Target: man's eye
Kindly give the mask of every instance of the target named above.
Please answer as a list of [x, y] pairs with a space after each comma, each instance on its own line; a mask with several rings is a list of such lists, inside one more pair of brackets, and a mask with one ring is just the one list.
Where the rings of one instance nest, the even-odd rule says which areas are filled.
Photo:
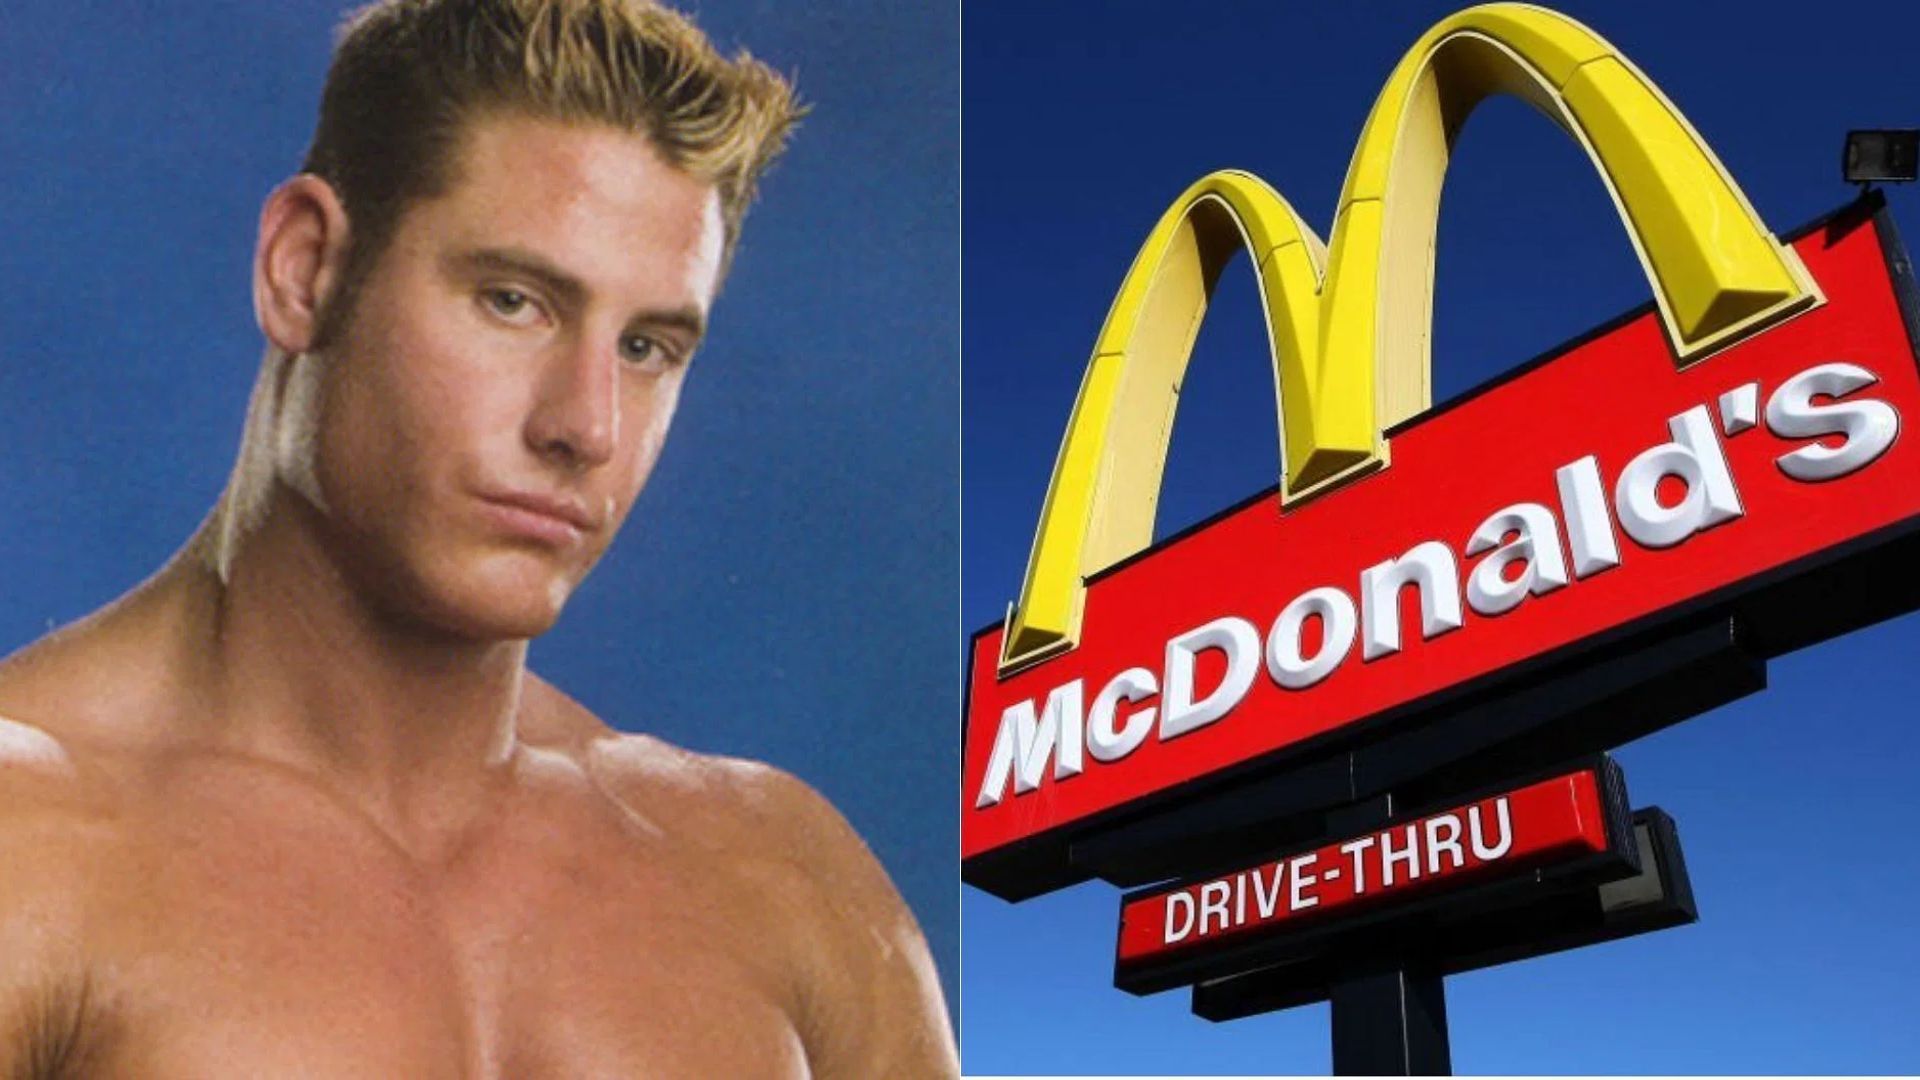
[[526, 293], [511, 288], [494, 288], [483, 290], [480, 301], [491, 313], [509, 322], [524, 323], [535, 309], [532, 300]]
[[671, 360], [668, 352], [657, 340], [644, 335], [630, 335], [622, 339], [621, 352], [629, 362], [637, 365], [660, 364]]

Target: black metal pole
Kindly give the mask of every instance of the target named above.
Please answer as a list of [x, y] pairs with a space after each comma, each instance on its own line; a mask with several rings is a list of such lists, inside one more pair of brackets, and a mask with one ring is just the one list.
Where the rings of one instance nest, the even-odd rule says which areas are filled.
[[[1451, 1075], [1451, 1065], [1442, 975], [1424, 970], [1403, 946], [1388, 946], [1385, 952], [1348, 958], [1347, 967], [1330, 988], [1333, 1073], [1337, 1075]], [[1383, 827], [1394, 815], [1394, 798], [1386, 793], [1329, 813], [1327, 827], [1337, 836]]]
[[1357, 971], [1340, 979], [1331, 988], [1333, 1072], [1337, 1075], [1439, 1076], [1452, 1074], [1442, 975], [1414, 972], [1403, 966], [1392, 966], [1383, 970]]

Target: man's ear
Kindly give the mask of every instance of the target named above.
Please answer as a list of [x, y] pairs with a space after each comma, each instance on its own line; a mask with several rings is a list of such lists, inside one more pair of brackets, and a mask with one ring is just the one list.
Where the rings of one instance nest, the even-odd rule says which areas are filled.
[[349, 238], [346, 211], [334, 188], [318, 176], [303, 173], [284, 182], [269, 195], [261, 212], [253, 275], [256, 316], [263, 333], [273, 345], [291, 355], [308, 351], [315, 346], [327, 304], [338, 289], [344, 272]]

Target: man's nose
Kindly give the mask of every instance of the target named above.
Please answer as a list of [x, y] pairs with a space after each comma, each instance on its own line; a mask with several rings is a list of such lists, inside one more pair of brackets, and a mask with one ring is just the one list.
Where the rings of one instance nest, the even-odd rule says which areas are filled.
[[[582, 335], [579, 339], [555, 347], [544, 367], [534, 409], [529, 417], [526, 431], [528, 444], [537, 453], [570, 469], [589, 469], [609, 462], [618, 443], [620, 422], [619, 361], [611, 343], [602, 344], [597, 337]], [[609, 334], [608, 342], [618, 339]]]

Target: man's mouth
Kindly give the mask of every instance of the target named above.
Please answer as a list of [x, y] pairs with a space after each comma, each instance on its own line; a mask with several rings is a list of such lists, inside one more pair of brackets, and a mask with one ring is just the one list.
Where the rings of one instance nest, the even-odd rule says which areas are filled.
[[488, 515], [496, 524], [515, 535], [555, 546], [565, 546], [579, 542], [585, 535], [598, 529], [599, 523], [580, 500], [541, 492], [513, 490], [483, 494], [481, 498], [488, 508]]

